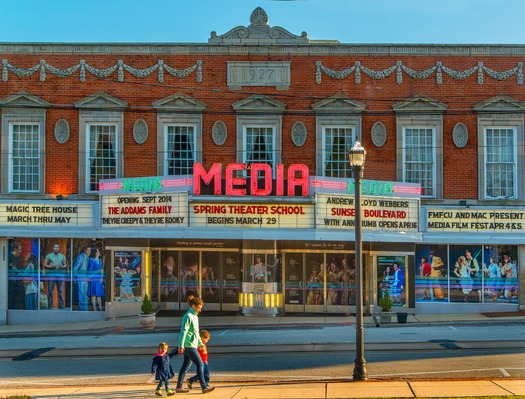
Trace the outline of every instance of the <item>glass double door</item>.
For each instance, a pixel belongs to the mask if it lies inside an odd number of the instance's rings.
[[[312,253],[291,253],[283,253],[284,264],[285,312],[344,312],[349,311],[351,306],[355,306],[356,297],[355,272],[355,255],[351,253],[326,252]]]
[[[157,250],[152,252],[152,298],[159,304],[161,309],[183,310],[188,309],[187,300],[190,295],[199,296],[204,300],[206,310],[238,310],[239,295],[241,283],[240,255],[236,252],[216,251]]]

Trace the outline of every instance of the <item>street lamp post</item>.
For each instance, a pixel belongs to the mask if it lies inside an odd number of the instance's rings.
[[[354,363],[353,381],[367,380],[366,366],[366,361],[364,357],[364,335],[363,312],[363,278],[362,255],[362,239],[361,208],[361,184],[366,156],[366,152],[357,139],[355,143],[347,155],[351,166],[352,174],[355,184],[355,245],[356,267],[356,287],[357,291],[356,296],[356,355]]]

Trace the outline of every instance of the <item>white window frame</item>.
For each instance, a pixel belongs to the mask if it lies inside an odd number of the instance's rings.
[[[86,181],[86,193],[94,193],[98,192],[98,189],[96,190],[91,189],[91,166],[90,162],[91,158],[91,127],[114,127],[115,129],[114,136],[115,134],[115,139],[113,151],[115,155],[114,157],[115,163],[115,176],[103,176],[97,180],[105,179],[114,179],[119,177],[119,169],[118,167],[120,159],[120,149],[119,132],[119,128],[118,124],[114,123],[94,122],[96,123],[87,123],[86,126],[86,167],[85,171]]]
[[[276,137],[275,125],[257,124],[248,124],[243,126],[243,138],[244,148],[242,152],[242,163],[246,164],[248,168],[251,163],[264,163],[269,164],[275,173],[276,162],[275,161],[276,157],[276,153],[275,148],[276,144],[275,135]],[[248,146],[248,129],[269,129],[271,132],[270,137],[271,141],[270,142],[271,150],[265,152],[270,155],[270,160],[252,160],[248,159],[248,154],[255,154],[256,152],[249,149]]]
[[[197,146],[198,127],[196,123],[164,123],[164,134],[165,140],[163,153],[162,157],[164,161],[164,175],[169,175],[169,162],[172,158],[169,158],[169,139],[168,141],[170,127],[175,128],[193,128],[192,137],[192,157],[191,159],[193,163],[190,171],[189,172],[181,175],[192,174],[193,172],[193,166],[197,160],[197,155],[198,151]],[[173,158],[173,159],[182,161],[184,159],[181,157],[177,158]]]
[[[40,126],[38,123],[24,122],[11,122],[9,125],[9,165],[10,169],[9,176],[9,191],[13,193],[36,193],[40,192],[40,172],[39,167],[41,155],[40,147],[41,145],[41,139]],[[26,165],[25,169],[29,168],[35,170],[36,168],[36,173],[22,173],[18,174],[18,180],[20,184],[23,176],[35,182],[36,180],[36,189],[24,189],[20,188],[16,189],[14,188],[15,182],[15,167],[14,162],[15,158],[14,153],[14,126],[22,127],[23,126],[36,126],[36,132],[31,132],[32,135],[36,133],[37,139],[36,157],[29,157],[25,156],[20,159],[24,163],[32,159],[36,160],[36,165],[32,166]],[[34,150],[30,150],[32,153]]]
[[[2,163],[1,172],[2,182],[1,189],[1,193],[6,194],[10,193],[25,194],[41,194],[45,192],[45,181],[46,177],[45,170],[45,161],[46,145],[45,140],[46,110],[35,108],[30,109],[18,108],[2,108],[2,137],[1,142],[2,148],[6,149],[2,155],[1,165]],[[38,182],[38,190],[13,190],[12,136],[12,125],[38,125],[39,133]]]
[[[347,155],[357,139],[356,129],[355,125],[322,125],[322,143],[321,152],[322,150],[321,160],[322,176],[330,177],[343,178],[352,178],[352,173],[349,161]],[[334,161],[339,163],[343,165],[343,169],[336,169],[339,171],[344,170],[344,175],[338,175],[340,174],[328,176],[326,172],[328,166],[327,163],[332,161],[328,160],[327,129],[351,129],[351,134],[350,141],[345,144],[346,149],[343,154],[343,161],[338,160]]]
[[[518,181],[517,177],[518,173],[517,158],[517,131],[516,127],[510,127],[494,126],[490,127],[486,126],[484,129],[485,155],[484,169],[485,181],[485,199],[510,199],[512,200],[517,199],[518,191]],[[512,162],[507,164],[512,164],[512,175],[513,179],[512,186],[513,196],[490,196],[488,192],[489,190],[488,181],[489,177],[488,166],[488,159],[489,143],[487,142],[488,138],[488,130],[503,130],[512,132]],[[500,159],[494,163],[500,164],[504,162]]]
[[[524,142],[525,136],[524,130],[525,130],[523,114],[519,113],[483,113],[478,116],[478,151],[479,189],[478,194],[480,199],[492,201],[495,200],[523,200],[525,197],[525,185],[521,183],[525,175],[525,151],[522,145],[518,144]],[[515,134],[514,141],[514,159],[515,163],[514,172],[514,197],[510,198],[496,197],[491,197],[487,195],[487,183],[486,160],[487,156],[486,149],[486,135],[487,129],[513,129]]]
[[[412,126],[402,126],[402,139],[403,143],[402,152],[402,170],[403,182],[416,183],[420,183],[423,190],[423,198],[436,198],[437,180],[437,173],[436,162],[437,156],[436,135],[436,131],[435,127],[431,126],[420,126],[414,125]],[[427,194],[425,191],[425,185],[420,181],[408,181],[407,176],[408,171],[407,168],[407,151],[408,147],[407,142],[407,130],[420,130],[431,131],[431,145],[432,163],[431,167],[432,177],[432,194]],[[423,161],[418,163],[424,163]]]
[[[406,182],[405,175],[405,129],[410,128],[422,128],[424,129],[433,128],[433,158],[434,162],[433,175],[433,185],[434,191],[433,195],[428,195],[423,192],[422,198],[431,199],[443,199],[443,115],[440,113],[435,114],[427,113],[408,113],[398,112],[396,119],[396,177],[397,181]]]
[[[98,190],[94,191],[90,189],[90,172],[88,163],[89,153],[89,125],[116,125],[116,178],[122,177],[123,173],[123,157],[120,155],[123,149],[124,136],[123,138],[124,113],[120,111],[100,111],[85,109],[81,109],[79,115],[79,152],[80,156],[79,161],[79,194],[97,194]]]
[[[167,152],[168,146],[167,133],[168,131],[167,126],[194,126],[194,163],[198,162],[202,164],[202,114],[189,114],[174,112],[163,112],[157,114],[157,164],[158,174],[161,176],[167,176],[168,174]]]
[[[276,178],[276,165],[282,162],[282,115],[270,114],[255,116],[241,114],[237,116],[237,163],[247,163],[246,155],[247,151],[246,130],[251,127],[260,128],[260,127],[273,129],[273,153],[272,170],[273,178]],[[240,176],[248,177],[248,171],[244,173],[239,173]]]
[[[336,113],[332,114],[325,114],[319,110],[316,113],[316,176],[325,176],[325,165],[326,161],[325,142],[326,128],[352,128],[352,143],[349,144],[351,148],[357,139],[363,142],[362,137],[362,117],[360,112],[348,115],[341,115]],[[351,171],[349,161],[348,162],[348,178],[351,178]],[[332,112],[331,107],[325,112]]]

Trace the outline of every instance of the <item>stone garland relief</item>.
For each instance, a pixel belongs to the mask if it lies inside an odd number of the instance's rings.
[[[382,122],[379,121],[375,122],[371,129],[371,137],[373,144],[377,147],[381,147],[386,143],[387,137],[387,133],[385,125]]]
[[[500,81],[510,79],[513,75],[517,75],[517,81],[518,85],[523,85],[523,62],[518,62],[516,66],[506,71],[499,72],[487,67],[481,61],[475,66],[463,71],[455,71],[445,66],[441,61],[437,61],[435,65],[423,71],[417,71],[406,66],[401,61],[397,61],[395,65],[382,70],[373,70],[362,65],[360,61],[356,61],[354,65],[341,71],[336,71],[328,68],[322,65],[321,61],[316,61],[316,83],[321,85],[322,73],[332,78],[338,80],[344,79],[354,72],[355,76],[355,84],[361,84],[361,72],[373,79],[379,80],[384,79],[395,72],[396,74],[396,81],[399,85],[403,83],[403,73],[417,80],[421,80],[429,78],[432,74],[436,73],[436,84],[443,84],[443,73],[455,80],[463,80],[477,72],[478,85],[482,85],[484,81],[484,73],[493,79]]]
[[[118,60],[116,64],[108,68],[100,69],[86,63],[82,58],[78,64],[68,68],[62,69],[57,68],[49,64],[43,59],[38,62],[35,66],[28,68],[19,68],[9,63],[7,59],[2,59],[2,81],[7,82],[9,77],[9,71],[20,77],[28,77],[40,71],[40,82],[46,81],[46,74],[50,73],[58,77],[69,77],[78,71],[80,75],[80,81],[85,83],[86,77],[86,71],[99,78],[105,78],[117,71],[117,78],[119,82],[123,82],[125,77],[124,70],[136,78],[145,78],[157,70],[157,78],[160,83],[164,83],[164,72],[168,73],[172,76],[178,78],[186,78],[196,70],[196,79],[198,83],[202,83],[202,60],[197,60],[195,64],[185,69],[176,69],[164,63],[163,60],[158,60],[156,64],[144,69],[138,69],[124,63],[124,60]]]
[[[70,136],[70,127],[68,122],[64,119],[60,119],[55,123],[54,134],[55,138],[58,143],[63,144],[67,142]]]
[[[224,122],[219,120],[214,123],[214,124],[212,128],[212,136],[213,140],[216,145],[222,145],[226,142],[227,134],[227,128]]]
[[[149,132],[148,126],[146,121],[142,119],[138,119],[134,124],[133,129],[133,137],[136,143],[139,144],[143,144],[147,140]]]
[[[468,141],[468,130],[465,124],[464,124],[460,122],[455,125],[455,126],[452,133],[453,141],[456,147],[459,148],[464,148],[466,145]]]
[[[307,135],[307,131],[305,126],[302,122],[298,121],[293,124],[291,131],[291,135],[292,141],[293,142],[295,146],[300,147],[304,145],[306,141]]]

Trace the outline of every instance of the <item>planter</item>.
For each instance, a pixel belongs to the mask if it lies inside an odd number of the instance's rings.
[[[397,313],[397,319],[398,323],[407,323],[407,321],[408,313],[404,312],[401,312]]]
[[[386,324],[391,322],[391,320],[392,312],[388,312],[380,311],[380,323],[382,324]]]
[[[156,323],[156,314],[154,313],[140,313],[139,316],[140,323],[143,329],[152,329],[155,327]]]

